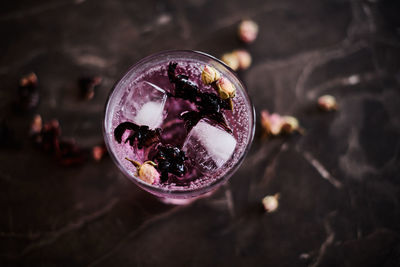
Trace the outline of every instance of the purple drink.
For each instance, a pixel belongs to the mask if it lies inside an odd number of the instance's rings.
[[[254,109],[242,84],[229,68],[215,58],[199,52],[187,51],[167,51],[146,58],[134,65],[115,86],[110,95],[106,107],[104,125],[104,131],[105,141],[112,157],[117,165],[126,176],[142,188],[162,198],[175,199],[190,199],[211,191],[228,179],[238,168],[248,150],[254,135]],[[231,111],[227,106],[228,100],[221,100],[213,86],[204,84],[201,79],[201,73],[206,65],[213,67],[236,88],[236,96],[232,99],[233,107]],[[185,155],[184,172],[172,171],[167,174],[163,172],[163,161],[164,155],[160,152],[164,146],[175,147]],[[138,178],[138,171],[127,158],[140,163],[156,159],[157,168],[161,173],[161,181],[149,183]],[[139,126],[147,126],[155,138],[157,129],[161,129],[157,138],[149,139],[155,142],[144,142],[142,147],[138,137],[132,138],[134,132],[139,132],[137,128],[131,128],[121,133],[121,140],[117,140],[114,132],[119,125],[125,122]],[[190,86],[184,88],[183,95],[178,96],[177,87],[180,80],[173,82],[168,74],[169,67],[172,62],[178,63],[174,72],[175,77],[187,79]],[[204,104],[216,102],[220,103],[221,109],[210,111],[210,105]],[[187,94],[193,86],[199,90],[194,98]],[[196,117],[188,127],[188,121],[183,119],[185,112],[189,118]]]

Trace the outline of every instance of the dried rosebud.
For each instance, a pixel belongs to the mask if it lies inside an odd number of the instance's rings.
[[[222,99],[234,98],[236,93],[236,91],[235,87],[227,78],[223,77],[216,82],[217,88],[219,95]]]
[[[201,76],[203,83],[207,85],[217,81],[221,78],[220,73],[214,68],[210,66],[206,65],[203,70]]]
[[[270,195],[266,196],[262,199],[262,203],[264,208],[266,212],[271,213],[277,210],[278,206],[279,206],[279,202],[278,201],[280,196],[278,192],[277,194],[273,195]]]
[[[37,76],[36,74],[32,72],[24,76],[20,79],[20,86],[26,87],[24,86],[29,86],[34,85],[32,86],[37,86],[38,80]]]
[[[283,116],[282,119],[283,119],[282,132],[289,133],[289,134],[295,131],[299,131],[299,124],[298,120],[294,117],[290,116]]]
[[[95,77],[86,77],[79,79],[79,84],[81,91],[81,96],[87,100],[91,100],[94,96],[96,87],[97,88],[101,83],[102,81],[102,78],[98,76],[93,76]]]
[[[245,70],[246,69],[250,67],[252,60],[250,53],[248,51],[241,49],[237,50],[236,50],[232,53],[237,57],[239,64],[239,69]]]
[[[38,106],[39,101],[39,93],[37,87],[38,83],[38,79],[35,73],[29,73],[21,78],[19,83],[18,94],[17,104],[18,108],[24,111],[28,111]]]
[[[290,134],[296,131],[302,134],[305,131],[301,128],[300,128],[298,120],[294,117],[290,116],[282,116],[276,113],[270,114],[265,110],[261,110],[261,125],[264,131],[264,135],[276,136],[285,133]]]
[[[245,43],[249,43],[253,42],[256,38],[258,34],[258,26],[254,21],[250,20],[243,20],[239,25],[238,29],[238,33],[239,39]]]
[[[107,154],[107,150],[104,144],[102,145],[98,145],[93,147],[92,150],[92,156],[94,160],[98,162],[99,161]]]
[[[324,95],[318,98],[318,105],[322,110],[327,111],[337,110],[337,103],[335,97],[334,97],[330,95]]]
[[[32,135],[39,134],[42,130],[43,124],[41,116],[38,114],[36,115],[35,115],[32,121],[31,127],[30,130],[30,134]]]
[[[142,164],[136,161],[132,160],[128,158],[124,158],[133,164],[136,168],[138,177],[145,182],[151,184],[155,184],[159,183],[160,179],[160,175],[156,169],[157,168],[154,167],[158,165],[152,161],[147,161]]]
[[[273,114],[269,114],[269,112],[265,110],[261,110],[261,125],[266,135],[270,135],[275,136],[280,134],[283,126],[284,122],[283,118],[278,114],[274,113]]]
[[[233,70],[235,71],[238,70],[239,66],[239,60],[237,56],[233,53],[224,53],[226,54],[222,55],[221,60]]]

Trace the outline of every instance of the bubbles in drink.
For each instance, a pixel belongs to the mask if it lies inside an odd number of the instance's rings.
[[[183,146],[183,151],[185,151],[188,158],[190,158],[192,162],[201,172],[208,173],[216,170],[224,165],[230,158],[236,147],[236,139],[224,130],[210,124],[204,120],[200,120],[197,124],[190,132],[187,137]]]
[[[146,81],[142,81],[134,85],[134,88],[131,89],[123,101],[121,111],[123,116],[127,119],[139,125],[146,125],[150,127],[148,128],[155,129],[161,125],[166,115],[164,108],[167,97],[166,93],[163,89],[152,83]]]

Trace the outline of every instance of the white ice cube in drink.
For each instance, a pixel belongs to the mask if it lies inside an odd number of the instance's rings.
[[[183,150],[185,151],[187,157],[191,159],[199,170],[206,173],[216,170],[222,166],[231,158],[236,146],[236,141],[234,137],[221,128],[212,125],[201,119],[193,128],[188,135],[183,146]]]
[[[121,107],[122,114],[124,118],[130,120],[139,125],[146,125],[153,129],[158,127],[161,125],[166,114],[164,114],[164,108],[167,96],[164,90],[156,85],[146,81],[134,85],[124,100]]]

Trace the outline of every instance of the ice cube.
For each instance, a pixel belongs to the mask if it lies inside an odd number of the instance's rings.
[[[156,85],[149,82],[145,81],[137,84],[132,88],[124,100],[122,104],[121,112],[125,119],[128,119],[139,125],[146,125],[152,129],[156,128],[160,126],[166,114],[164,111],[164,107],[166,102],[167,96],[164,90]]]
[[[224,165],[230,158],[236,147],[236,141],[234,137],[221,128],[211,125],[202,119],[190,132],[187,137],[183,146],[183,150],[185,151],[186,155],[199,170],[206,173],[209,172],[214,171]]]

